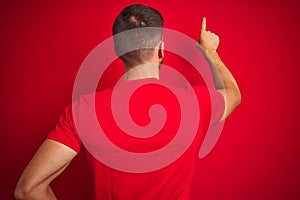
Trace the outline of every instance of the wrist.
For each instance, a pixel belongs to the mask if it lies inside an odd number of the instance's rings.
[[[219,58],[217,51],[214,49],[204,49],[204,52],[208,59],[212,61],[213,62],[217,61]]]
[[[209,48],[205,47],[207,48],[203,47],[203,50],[209,55],[213,54],[217,54],[217,50],[212,48]]]
[[[198,48],[203,52],[207,54],[217,54],[217,50],[213,48],[204,46],[199,43],[197,43],[196,46]]]

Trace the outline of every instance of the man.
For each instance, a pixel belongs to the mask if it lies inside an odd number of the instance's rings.
[[[198,134],[188,150],[179,158],[169,165],[161,169],[145,173],[133,173],[120,171],[107,166],[96,159],[86,150],[76,130],[71,107],[67,108],[56,127],[41,146],[23,173],[16,187],[15,194],[16,199],[56,199],[55,195],[50,186],[51,182],[62,173],[78,153],[83,150],[90,159],[94,175],[94,181],[95,199],[189,199],[189,190],[194,168],[194,163],[201,141],[206,126],[210,124],[208,119],[210,115],[210,106],[214,101],[210,99],[209,93],[204,89],[194,86],[195,91],[200,103],[200,109],[205,119],[200,120]],[[224,103],[224,109],[220,106],[219,115],[213,118],[218,121],[224,121],[239,104],[241,100],[241,95],[237,84],[233,76],[218,56],[217,50],[219,43],[219,37],[206,29],[206,21],[204,17],[198,46],[209,61],[216,88],[214,95]],[[164,51],[161,33],[157,32],[149,38],[154,48],[146,49],[140,49],[121,55],[122,45],[131,45],[134,41],[127,43],[121,39],[115,38],[115,50],[124,62],[126,76],[123,85],[143,79],[159,80],[159,68],[164,56]],[[125,8],[116,19],[113,28],[113,34],[117,34],[127,30],[143,27],[163,27],[163,18],[159,12],[149,7],[141,5],[133,5]],[[124,147],[139,152],[148,152],[147,148],[160,147],[162,141],[170,141],[176,132],[174,128],[179,127],[176,123],[171,125],[166,123],[166,128],[161,131],[165,134],[162,140],[155,140],[151,143],[135,141],[135,143],[130,142],[120,135],[119,143]],[[113,89],[107,89],[96,94],[102,105],[97,108],[100,116],[104,121],[101,125],[108,135],[112,136],[118,133],[118,129],[111,126],[113,120],[107,110],[110,105],[110,98]],[[149,88],[141,97],[137,97],[138,106],[142,105],[148,99],[155,98],[163,92],[158,88]],[[171,102],[169,108],[175,113],[169,116],[176,120],[176,108],[172,109],[173,104]],[[79,100],[77,104],[83,103]],[[160,97],[163,101],[165,97]],[[148,95],[146,99],[144,95]]]

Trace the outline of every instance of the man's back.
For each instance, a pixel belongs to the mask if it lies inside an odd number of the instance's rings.
[[[189,199],[189,190],[194,171],[195,160],[199,152],[199,148],[210,119],[209,111],[211,102],[207,87],[194,87],[194,90],[199,98],[201,113],[209,113],[200,117],[198,127],[198,131],[192,143],[184,153],[177,158],[174,162],[160,169],[147,172],[125,172],[118,169],[112,169],[116,166],[111,166],[94,157],[86,147],[97,146],[98,150],[102,152],[106,151],[112,159],[118,159],[121,155],[111,150],[104,142],[102,143],[99,138],[94,138],[90,140],[85,140],[83,146],[81,138],[77,131],[67,131],[70,130],[78,130],[85,121],[89,119],[89,114],[82,114],[91,107],[95,105],[98,121],[107,138],[115,145],[125,151],[134,152],[140,154],[154,152],[166,146],[173,140],[177,133],[180,125],[181,116],[179,103],[175,95],[171,91],[160,85],[160,81],[151,79],[124,82],[113,88],[109,88],[103,91],[92,94],[82,96],[73,106],[73,111],[85,117],[76,119],[76,127],[64,127],[67,121],[73,121],[72,109],[67,109],[59,124],[55,130],[49,134],[48,138],[63,143],[78,152],[83,148],[93,170],[95,189],[95,199]],[[114,118],[111,108],[111,102],[112,94],[117,90],[121,90],[125,92],[127,87],[138,82],[143,82],[143,86],[136,91],[131,97],[128,107],[133,121],[138,125],[146,127],[154,119],[150,119],[149,114],[150,107],[155,104],[159,104],[163,106],[167,114],[167,118],[161,130],[150,137],[145,138],[139,137],[134,137],[122,131],[117,124]],[[175,89],[181,98],[188,98],[189,93],[187,88],[182,87]],[[173,144],[174,153],[183,147],[181,141]],[[186,132],[186,137],[192,137],[191,133]],[[120,163],[120,165],[132,165],[132,163]],[[168,159],[165,156],[156,159]],[[93,102],[95,94],[95,104]],[[72,142],[68,142],[71,138]]]

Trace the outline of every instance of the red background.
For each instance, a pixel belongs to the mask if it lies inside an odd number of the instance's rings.
[[[164,15],[165,27],[185,33],[197,41],[202,17],[207,16],[207,28],[217,33],[221,39],[219,53],[238,81],[243,97],[241,105],[226,122],[222,135],[213,151],[204,159],[198,160],[196,173],[193,181],[192,194],[193,199],[213,200],[228,199],[300,199],[300,157],[299,94],[299,66],[300,4],[295,0],[273,1],[224,1],[155,0],[151,1],[139,1],[157,9]],[[13,199],[13,191],[19,177],[36,150],[57,121],[65,106],[71,102],[73,81],[83,59],[100,42],[111,36],[111,28],[114,18],[122,8],[138,1],[116,0],[103,2],[99,1],[63,1],[10,1],[0,2],[0,39],[1,135],[1,186],[0,195],[1,199]],[[90,199],[92,190],[90,180],[85,174],[87,170],[84,157],[80,154],[68,169],[52,185],[59,199]],[[105,78],[103,84],[110,84],[111,78]],[[119,65],[117,75],[121,74],[122,66]],[[111,70],[113,79],[117,77]]]

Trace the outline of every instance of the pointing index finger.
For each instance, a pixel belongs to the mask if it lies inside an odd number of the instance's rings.
[[[204,17],[202,21],[202,30],[206,30],[206,17]]]

